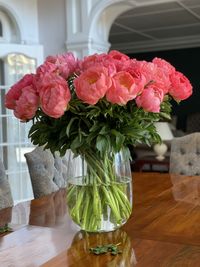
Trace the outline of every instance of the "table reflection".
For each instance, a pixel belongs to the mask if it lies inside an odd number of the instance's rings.
[[[1,209],[0,212],[0,227],[4,227],[5,225],[10,223],[12,218],[12,207],[8,207],[10,208]]]
[[[66,189],[62,189],[58,191],[40,199],[34,199],[31,203],[30,210],[29,225],[46,226],[55,226],[60,224],[64,222],[65,218],[64,217],[66,214]]]
[[[68,256],[66,261],[71,263],[74,262],[74,264],[80,260],[83,255],[85,256],[84,266],[94,266],[92,267],[106,266],[103,264],[105,261],[107,267],[130,267],[135,266],[137,262],[134,251],[132,247],[131,241],[129,237],[125,231],[119,229],[113,232],[103,233],[88,233],[80,231],[75,235],[71,245],[67,252]],[[122,253],[114,256],[108,253],[101,255],[95,255],[90,252],[90,248],[93,247],[106,245],[109,244],[118,244],[119,248],[122,252]]]
[[[200,176],[191,176],[193,177],[187,176],[182,176],[174,174],[171,175],[171,180],[173,185],[172,188],[172,192],[175,200],[177,201],[189,203],[194,205],[195,206],[200,205]]]

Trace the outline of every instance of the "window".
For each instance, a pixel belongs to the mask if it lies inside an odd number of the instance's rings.
[[[12,111],[5,108],[4,103],[5,94],[13,83],[19,80],[23,75],[27,73],[34,72],[36,65],[36,60],[32,58],[26,57],[25,55],[12,53],[5,58],[0,60],[0,125],[3,125],[0,128],[0,156],[3,160],[11,187],[12,193],[14,200],[26,199],[32,197],[32,188],[28,171],[26,162],[23,154],[33,149],[32,145],[28,139],[28,132],[32,122],[22,124],[19,120],[15,118]]]
[[[28,134],[31,123],[20,123],[20,121],[14,117],[13,112],[5,108],[4,104],[5,94],[13,84],[19,80],[27,73],[34,73],[36,68],[37,63],[43,61],[43,49],[41,45],[32,44],[22,45],[22,30],[11,10],[8,11],[7,8],[0,4],[0,156],[4,163],[10,184],[14,200],[17,201],[24,199],[33,197],[32,187],[28,170],[24,155],[28,151],[33,150],[33,146],[28,138]]]

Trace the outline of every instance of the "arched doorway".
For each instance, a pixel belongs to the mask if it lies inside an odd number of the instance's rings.
[[[89,1],[80,1],[66,0],[67,19],[66,23],[67,27],[67,35],[66,46],[67,50],[72,51],[79,57],[83,57],[86,55],[96,53],[106,52],[110,49],[109,36],[110,29],[113,23],[118,16],[124,12],[138,7],[142,7],[154,5],[157,3],[162,3],[175,2],[172,0],[115,0]]]

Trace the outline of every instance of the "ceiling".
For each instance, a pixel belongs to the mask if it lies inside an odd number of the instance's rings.
[[[138,6],[124,13],[117,18],[111,28],[110,32],[109,41],[111,44],[111,49],[116,49],[126,53],[134,53],[175,49],[183,48],[200,47],[200,0],[179,0],[166,3],[154,4],[147,6]]]

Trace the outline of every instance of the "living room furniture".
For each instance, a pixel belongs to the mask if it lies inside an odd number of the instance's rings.
[[[175,173],[185,175],[200,175],[200,132],[196,132],[196,133],[189,134],[181,137],[175,138],[172,140],[171,144],[170,165],[170,173]]]
[[[70,168],[70,158],[72,155],[68,151],[64,157],[60,157],[56,154],[54,157],[48,148],[44,151],[42,147],[37,147],[30,152],[24,154],[26,160],[30,175],[34,196],[36,198],[38,198],[56,191],[62,188],[66,187],[68,175]]]
[[[168,148],[167,144],[165,142],[173,139],[173,135],[168,122],[155,122],[154,124],[156,128],[156,130],[159,135],[161,139],[161,143],[158,143],[154,144],[153,148],[155,153],[156,153],[156,159],[160,161],[162,161],[165,157],[166,151],[167,153]]]
[[[169,156],[165,156],[165,158],[161,160],[159,160],[153,155],[149,155],[142,157],[135,160],[135,161],[132,165],[132,170],[135,171],[141,172],[144,171],[152,172],[153,171],[164,172],[168,172],[169,170]]]
[[[0,210],[5,208],[10,207],[13,205],[13,200],[12,196],[9,182],[6,176],[5,169],[4,165],[0,157]]]
[[[198,190],[200,183],[200,176],[190,176],[174,175],[166,173],[133,173],[133,212],[131,217],[127,223],[120,229],[106,234],[85,234],[76,227],[71,220],[66,212],[66,201],[65,189],[62,189],[47,196],[27,202],[20,203],[11,210],[13,214],[18,210],[18,220],[11,222],[1,213],[0,220],[0,226],[6,222],[13,228],[13,232],[0,236],[0,260],[1,266],[6,267],[10,266],[21,267],[34,266],[53,267],[100,266],[121,266],[120,264],[124,263],[126,267],[138,266],[142,267],[175,266],[183,267],[184,266],[199,267],[200,263],[200,198]],[[119,244],[122,253],[116,256],[113,256],[109,254],[97,255],[90,253],[89,248],[110,243]],[[24,213],[29,214],[26,217]]]

